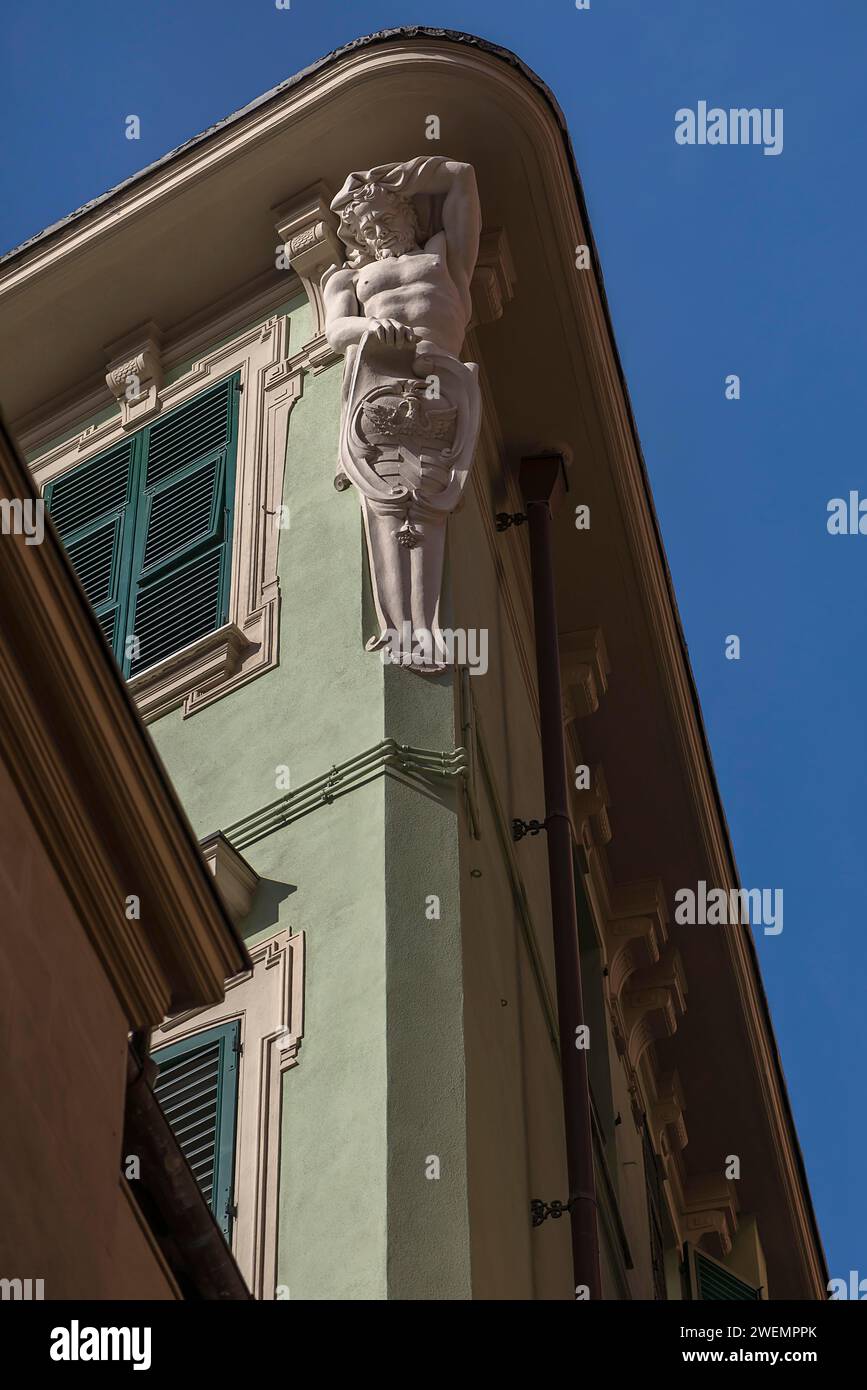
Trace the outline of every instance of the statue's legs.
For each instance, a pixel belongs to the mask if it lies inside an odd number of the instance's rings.
[[[444,551],[445,519],[424,517],[420,508],[403,506],[399,509],[365,498],[362,503],[371,564],[374,598],[381,631],[366,644],[369,651],[389,647],[393,659],[403,664],[443,668],[445,656],[438,620],[438,601]]]

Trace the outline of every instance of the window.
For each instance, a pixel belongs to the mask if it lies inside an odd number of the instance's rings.
[[[130,521],[126,508],[141,503],[141,453],[170,420],[208,400],[234,377],[237,399],[225,402],[232,407],[227,459],[224,568],[219,623],[149,667],[145,651],[129,676],[129,690],[145,722],[150,722],[181,706],[185,719],[277,666],[279,657],[280,607],[278,556],[284,534],[280,520],[290,414],[301,397],[306,368],[303,354],[289,358],[290,313],[279,313],[231,332],[238,320],[231,313],[176,339],[156,373],[171,376],[158,391],[150,386],[147,419],[122,408],[70,435],[68,426],[87,415],[83,399],[43,419],[29,439],[32,472],[45,497],[60,496],[63,540],[72,541],[72,526],[116,518]],[[128,477],[129,493],[98,487],[99,507],[63,517],[63,484],[98,460],[120,457],[133,440],[135,480]],[[111,573],[100,591],[94,574],[85,576],[97,594],[98,614],[125,666],[126,643],[115,631],[123,616],[115,612]],[[127,595],[133,593],[132,548],[128,549]],[[40,453],[37,441],[63,436]],[[115,373],[105,379],[115,399]],[[111,559],[119,572],[122,556],[113,552]],[[198,353],[215,338],[216,345]]]
[[[688,1298],[701,1301],[722,1300],[761,1300],[762,1294],[760,1289],[755,1288],[736,1276],[717,1260],[687,1244],[684,1250],[684,1273]]]
[[[236,1028],[244,1064],[237,1068],[237,1130],[235,1142],[233,1183],[235,1211],[230,1230],[231,1249],[254,1298],[271,1301],[276,1297],[278,1203],[284,1082],[286,1073],[298,1065],[303,1034],[304,964],[304,934],[283,931],[249,948],[253,971],[226,982],[225,999],[212,1006],[165,1020],[151,1037],[152,1055],[158,1064],[228,1027]]]
[[[59,476],[46,487],[45,499],[67,553],[125,676],[132,677],[223,625],[228,615],[240,376],[236,373],[85,463]]]
[[[231,1245],[238,1086],[239,1024],[237,1020],[192,1035],[153,1053],[152,1057],[158,1068],[154,1092],[196,1180],[227,1240]]]

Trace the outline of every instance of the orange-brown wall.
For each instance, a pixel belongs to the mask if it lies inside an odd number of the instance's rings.
[[[63,889],[4,764],[0,764],[0,1088],[5,1116],[15,1116],[14,1130],[6,1129],[0,1152],[0,1278],[43,1279],[45,1299],[176,1298],[178,1293],[140,1218],[120,1172],[128,1025],[91,945]]]

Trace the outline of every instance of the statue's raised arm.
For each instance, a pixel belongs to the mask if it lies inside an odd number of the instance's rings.
[[[384,165],[350,175],[330,206],[339,218],[338,233],[347,249],[346,265],[327,272],[323,286],[326,310],[326,330],[332,346],[342,351],[360,338],[365,328],[344,322],[354,317],[401,324],[420,342],[432,330],[437,346],[459,353],[471,312],[470,284],[477,260],[481,218],[474,171],[470,165],[439,156],[421,156],[405,162]]]
[[[382,181],[391,180],[395,190],[413,201],[418,212],[421,236],[426,245],[440,231],[445,237],[449,270],[455,283],[468,295],[470,283],[476,265],[481,227],[481,218],[475,173],[471,165],[440,156],[422,156],[402,164],[386,165],[370,172],[371,176],[383,176]]]

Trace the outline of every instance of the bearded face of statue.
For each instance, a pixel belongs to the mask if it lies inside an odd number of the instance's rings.
[[[377,260],[396,258],[419,249],[416,240],[416,224],[412,209],[404,200],[382,200],[374,199],[361,205],[355,212],[355,232],[358,243]]]

